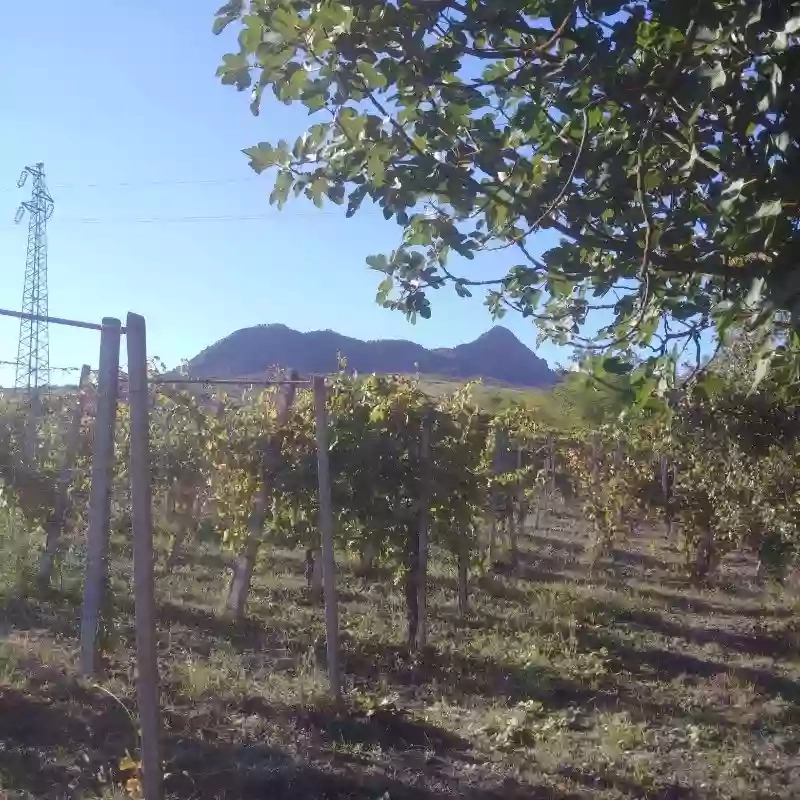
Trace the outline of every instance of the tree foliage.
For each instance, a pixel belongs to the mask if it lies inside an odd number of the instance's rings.
[[[218,72],[223,83],[252,92],[251,109],[257,115],[267,92],[284,104],[303,104],[316,121],[293,142],[263,142],[245,150],[255,171],[275,170],[271,201],[281,207],[292,194],[345,205],[350,217],[369,199],[403,228],[401,245],[390,254],[371,256],[368,263],[384,275],[377,300],[412,316],[430,316],[430,291],[450,284],[461,296],[486,286],[488,307],[498,316],[510,309],[534,319],[546,337],[628,357],[633,350],[647,355],[633,381],[647,392],[669,388],[676,363],[686,351],[699,359],[703,332],[722,334],[734,323],[767,338],[769,360],[800,376],[799,294],[797,285],[800,98],[800,4],[795,0],[633,0],[514,0],[508,3],[462,0],[339,3],[332,0],[231,0],[217,12],[215,32],[238,20],[240,52],[226,55]],[[505,273],[468,281],[450,258],[500,250],[508,260]],[[538,254],[536,235],[546,229],[560,236],[558,244]]]

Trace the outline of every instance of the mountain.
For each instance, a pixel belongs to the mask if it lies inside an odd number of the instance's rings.
[[[279,323],[241,329],[208,347],[188,362],[189,375],[199,378],[224,378],[253,377],[274,366],[297,369],[300,374],[327,374],[338,370],[338,353],[347,359],[348,368],[360,373],[399,374],[420,374],[462,380],[477,378],[523,387],[546,387],[555,384],[557,377],[544,360],[535,355],[507,328],[496,326],[473,341],[450,349],[428,349],[406,340],[385,340],[363,341],[326,330],[301,333]]]

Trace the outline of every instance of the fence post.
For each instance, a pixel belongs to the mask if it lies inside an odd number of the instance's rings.
[[[522,500],[524,492],[524,487],[519,474],[522,468],[522,444],[517,440],[516,447],[516,465],[517,477],[514,495],[510,501],[509,534],[510,562],[512,569],[517,569],[519,562],[519,551],[518,538],[524,526]]]
[[[160,752],[159,687],[157,652],[153,564],[152,497],[151,493],[146,325],[143,316],[128,313],[126,323],[128,362],[128,393],[130,409],[130,464],[129,468],[131,487],[135,612],[137,656],[137,696],[141,737],[141,757],[143,772],[143,793],[145,800],[163,800],[163,779]]]
[[[65,525],[70,503],[68,489],[76,461],[86,396],[86,389],[89,381],[90,365],[83,365],[80,375],[77,400],[66,436],[64,458],[58,480],[54,509],[46,524],[46,543],[40,557],[37,577],[40,588],[46,588],[50,583],[53,566]]]
[[[497,490],[493,488],[490,493],[489,502],[489,515],[490,530],[489,537],[488,558],[491,566],[494,562],[496,557],[497,537],[497,516],[498,494]],[[503,473],[503,456],[505,452],[506,441],[505,433],[497,429],[494,435],[494,448],[492,458],[492,472],[493,478]]]
[[[660,458],[660,479],[664,505],[667,533],[667,538],[671,540],[672,534],[672,492],[673,486],[670,485],[670,474],[669,463],[667,457],[663,455]]]
[[[314,376],[313,383],[315,408],[319,495],[319,526],[322,548],[323,586],[325,606],[327,660],[331,697],[338,702],[341,696],[341,679],[339,669],[339,645],[338,606],[333,536],[333,518],[329,453],[329,437],[326,405],[327,393],[324,376]]]
[[[458,571],[458,603],[459,615],[463,618],[466,614],[468,610],[468,579],[469,575],[468,560],[468,547],[466,538],[463,536],[459,544],[457,569]]]
[[[418,556],[417,565],[418,573],[416,582],[417,596],[417,614],[416,649],[422,649],[427,643],[427,581],[429,546],[429,499],[430,485],[429,481],[430,463],[430,446],[431,418],[426,416],[422,424],[420,447],[420,477],[421,491],[419,495],[418,543]]]
[[[118,390],[121,322],[114,318],[103,318],[102,323],[98,372],[97,405],[94,429],[87,543],[87,557],[84,582],[80,639],[80,666],[82,674],[87,677],[94,677],[97,670],[97,641],[102,612],[106,605],[108,589],[107,582],[107,564],[111,509],[111,490],[113,478],[117,394]]]

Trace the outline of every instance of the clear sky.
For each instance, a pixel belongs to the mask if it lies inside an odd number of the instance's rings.
[[[250,115],[248,95],[221,85],[214,74],[223,54],[235,49],[233,28],[220,38],[211,34],[212,17],[221,0],[122,0],[94,5],[81,12],[62,0],[4,4],[0,50],[0,308],[20,309],[28,223],[13,225],[14,211],[30,190],[15,188],[19,172],[25,166],[43,160],[56,210],[48,228],[50,314],[93,321],[134,311],[147,317],[150,351],[172,366],[238,328],[277,321],[301,330],[330,329],[361,338],[408,338],[427,346],[448,346],[473,339],[493,324],[481,298],[463,300],[447,289],[435,293],[432,319],[411,326],[401,314],[380,308],[373,302],[380,277],[364,265],[367,254],[390,251],[400,240],[401,228],[370,209],[347,221],[342,209],[328,204],[322,212],[302,197],[289,203],[281,213],[268,206],[273,177],[251,173],[241,149],[262,140],[293,139],[309,124],[304,112],[266,101],[259,119]],[[50,360],[53,368],[97,364],[96,334],[51,326]],[[467,271],[472,276],[491,277],[517,262],[511,253],[487,256]],[[0,318],[0,362],[16,359],[18,321]],[[532,323],[509,314],[502,321],[533,349],[537,332]],[[569,358],[569,351],[544,344],[538,353],[552,364]],[[0,365],[0,386],[13,382],[13,369]]]

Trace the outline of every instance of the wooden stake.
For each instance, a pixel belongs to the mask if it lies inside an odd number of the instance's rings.
[[[149,419],[146,333],[145,318],[129,312],[126,323],[129,380],[128,392],[130,409],[130,463],[129,468],[131,487],[135,612],[137,659],[137,697],[141,735],[141,754],[144,800],[164,800],[163,777],[160,753],[160,714],[155,597],[153,560],[152,493],[150,470]]]
[[[327,394],[324,376],[314,376],[313,386],[316,418],[316,429],[319,495],[319,528],[322,546],[323,578],[327,649],[327,662],[331,696],[337,702],[341,697],[341,681],[339,669],[339,644],[338,607],[333,536],[334,531],[329,456],[329,436],[326,404]]]
[[[429,498],[430,444],[431,420],[426,417],[422,424],[420,447],[420,476],[421,490],[419,500],[417,579],[416,578],[417,600],[417,616],[416,647],[419,651],[427,645],[427,582],[429,547],[428,537],[429,529]]]
[[[671,496],[671,492],[669,482],[669,463],[666,456],[660,456],[660,475],[665,513],[667,532],[667,537],[671,539],[672,533]]]
[[[518,536],[524,526],[523,512],[524,488],[521,478],[517,477],[515,496],[512,500],[511,505],[511,511],[509,521],[509,533],[510,557],[512,569],[516,569],[518,565],[519,559]],[[522,445],[518,442],[516,446],[516,469],[518,473],[522,468]]]
[[[466,539],[460,544],[458,555],[458,601],[459,615],[463,618],[466,614],[468,610],[468,556],[467,552]]]
[[[89,381],[90,365],[83,365],[80,375],[77,400],[66,436],[64,458],[58,480],[56,497],[53,511],[46,524],[46,540],[45,547],[40,557],[38,572],[38,582],[41,589],[49,586],[55,559],[63,533],[70,505],[69,496],[69,488],[76,462],[86,398],[86,389]]]
[[[490,494],[489,503],[489,540],[488,559],[491,566],[495,562],[496,556],[497,532],[497,507],[499,500],[498,491],[493,489]],[[494,447],[492,457],[492,475],[497,476],[503,473],[503,460],[505,453],[505,438],[504,434],[497,428],[494,438]]]
[[[113,478],[115,425],[118,384],[121,323],[118,319],[104,318],[101,332],[98,377],[97,404],[94,431],[87,543],[87,558],[84,582],[80,639],[80,666],[82,674],[87,677],[95,677],[97,670],[97,641],[102,611],[106,605],[107,591],[107,559],[111,509],[111,490]]]

